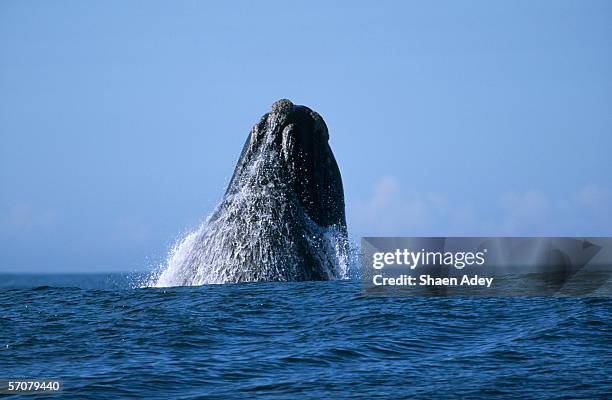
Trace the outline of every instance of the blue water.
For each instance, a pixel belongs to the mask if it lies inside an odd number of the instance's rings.
[[[358,282],[261,283],[160,289],[131,289],[133,277],[88,275],[80,276],[0,276],[0,378],[57,378],[65,380],[62,398],[218,398],[249,397],[278,398],[443,398],[609,398],[612,393],[612,301],[607,299],[543,298],[362,298]]]

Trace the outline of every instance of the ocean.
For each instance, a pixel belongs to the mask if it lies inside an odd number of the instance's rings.
[[[612,392],[612,301],[604,298],[522,298],[414,297],[374,298],[363,296],[358,280],[291,283],[255,283],[166,288],[137,288],[141,275],[0,275],[0,379],[46,378],[64,380],[61,398],[121,398],[174,399],[262,397],[276,399],[319,398],[416,398],[455,399],[464,398],[583,399],[610,398]]]

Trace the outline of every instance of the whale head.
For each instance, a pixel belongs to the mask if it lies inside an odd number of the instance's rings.
[[[290,100],[282,99],[272,104],[271,111],[263,115],[259,122],[253,127],[244,146],[225,196],[242,189],[244,185],[267,187],[271,185],[280,186],[293,193],[297,199],[299,204],[311,220],[323,227],[332,226],[346,227],[343,187],[339,169],[329,143],[329,134],[326,124],[320,115],[306,106],[294,105]]]
[[[174,249],[167,268],[158,280],[159,285],[191,285],[233,282],[325,280],[346,277],[349,251],[345,218],[343,188],[339,170],[328,142],[329,136],[325,122],[315,111],[283,99],[274,103],[270,112],[266,113],[252,129],[246,141],[224,196],[210,217],[194,232],[189,235]]]

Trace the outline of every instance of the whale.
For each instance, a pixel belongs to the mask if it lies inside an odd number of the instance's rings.
[[[264,114],[251,130],[243,147],[224,195],[213,212],[199,228],[190,233],[173,248],[164,267],[157,280],[157,286],[183,286],[208,284],[271,281],[316,281],[346,278],[349,256],[343,185],[339,168],[330,146],[327,125],[319,114],[306,106],[296,105],[286,98],[272,104],[271,111]]]

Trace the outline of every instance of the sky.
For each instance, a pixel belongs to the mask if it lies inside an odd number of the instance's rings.
[[[281,97],[309,106],[323,115],[330,132],[330,141],[344,180],[348,226],[351,236],[608,236],[612,234],[612,4],[608,1],[264,1],[5,1],[0,2],[0,272],[91,272],[147,270],[163,262],[170,247],[186,232],[198,225],[220,200],[250,128]]]

